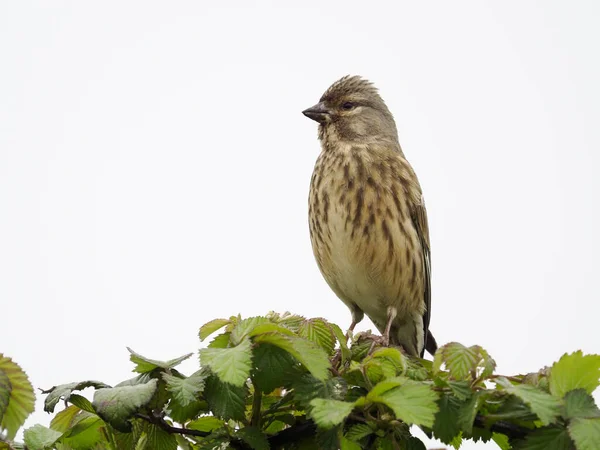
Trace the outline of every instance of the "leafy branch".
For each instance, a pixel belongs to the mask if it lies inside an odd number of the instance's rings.
[[[574,352],[535,373],[507,376],[495,373],[496,361],[481,347],[449,343],[439,349],[432,361],[407,357],[399,348],[379,347],[368,333],[352,337],[348,343],[340,327],[321,318],[308,319],[287,313],[213,320],[201,327],[199,334],[201,342],[214,335],[206,347],[200,350],[200,369],[187,377],[176,369],[190,354],[167,361],[149,359],[129,349],[136,376],[113,387],[98,381],[83,381],[53,387],[45,392],[45,410],[52,414],[61,399],[67,406],[53,417],[49,428],[37,425],[24,431],[24,445],[11,441],[34,405],[33,388],[20,368],[0,354],[0,449],[108,449],[155,450],[235,448],[256,450],[318,448],[327,450],[396,449],[425,450],[424,444],[410,432],[413,425],[455,449],[465,440],[496,442],[501,449],[591,450],[600,442],[600,412],[591,394],[600,384],[600,356]],[[91,401],[77,392],[90,387],[95,390]]]

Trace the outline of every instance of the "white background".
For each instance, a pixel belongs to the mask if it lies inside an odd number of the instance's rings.
[[[482,345],[497,359],[499,372],[509,374],[537,370],[569,351],[600,352],[598,263],[600,130],[600,4],[594,1],[458,2],[303,2],[283,7],[283,2],[110,2],[13,1],[0,3],[0,351],[19,362],[37,388],[90,378],[115,383],[131,376],[126,345],[151,358],[168,359],[198,349],[197,328],[210,319],[240,313],[245,316],[288,310],[308,316],[321,316],[347,327],[351,316],[322,279],[312,256],[307,225],[308,182],[319,150],[316,124],[301,115],[333,81],[346,74],[360,74],[375,82],[397,120],[401,144],[420,177],[428,205],[433,257],[433,295],[432,328],[438,341]],[[40,401],[28,424],[49,422]],[[183,367],[190,373],[197,365],[196,358]],[[462,448],[495,448],[493,444]]]

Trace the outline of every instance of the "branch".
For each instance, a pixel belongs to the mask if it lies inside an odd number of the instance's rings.
[[[177,427],[172,426],[167,423],[162,416],[153,414],[152,416],[147,415],[138,413],[134,416],[141,419],[142,419],[152,424],[156,425],[165,431],[171,434],[178,434],[194,436],[199,437],[207,437],[212,433],[202,431]]]

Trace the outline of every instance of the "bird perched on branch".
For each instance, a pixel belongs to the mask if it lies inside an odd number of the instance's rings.
[[[318,135],[322,149],[315,166],[311,181],[309,199],[309,223],[312,246],[319,268],[332,290],[351,309],[352,321],[349,332],[367,315],[382,334],[382,344],[401,345],[409,355],[422,357],[425,349],[432,355],[438,347],[428,329],[431,309],[430,256],[429,234],[426,211],[422,193],[416,174],[406,159],[399,143],[396,125],[392,115],[373,84],[358,76],[345,76],[329,87],[317,104],[303,111],[304,115],[320,123]]]

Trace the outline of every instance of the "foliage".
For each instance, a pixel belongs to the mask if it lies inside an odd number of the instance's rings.
[[[358,334],[348,344],[339,327],[320,318],[308,319],[295,315],[271,313],[264,317],[217,319],[205,324],[198,335],[202,341],[219,332],[200,353],[200,369],[188,377],[175,368],[191,354],[165,362],[152,360],[129,350],[137,376],[112,387],[97,381],[83,381],[57,386],[46,391],[45,409],[52,413],[61,398],[67,407],[55,415],[49,428],[36,425],[24,431],[25,447],[31,450],[128,449],[135,450],[216,449],[227,448],[256,449],[424,449],[424,444],[410,433],[413,424],[446,444],[458,448],[463,440],[495,441],[501,449],[596,449],[600,440],[600,412],[591,395],[600,381],[600,355],[566,354],[552,366],[528,375],[504,376],[494,373],[496,363],[482,347],[450,343],[440,348],[432,361],[406,357],[399,348],[381,348],[369,334]],[[10,441],[33,408],[33,391],[22,370],[0,354],[0,419],[5,434],[0,437],[0,449],[24,448]],[[92,401],[76,392],[89,386],[95,389]]]

